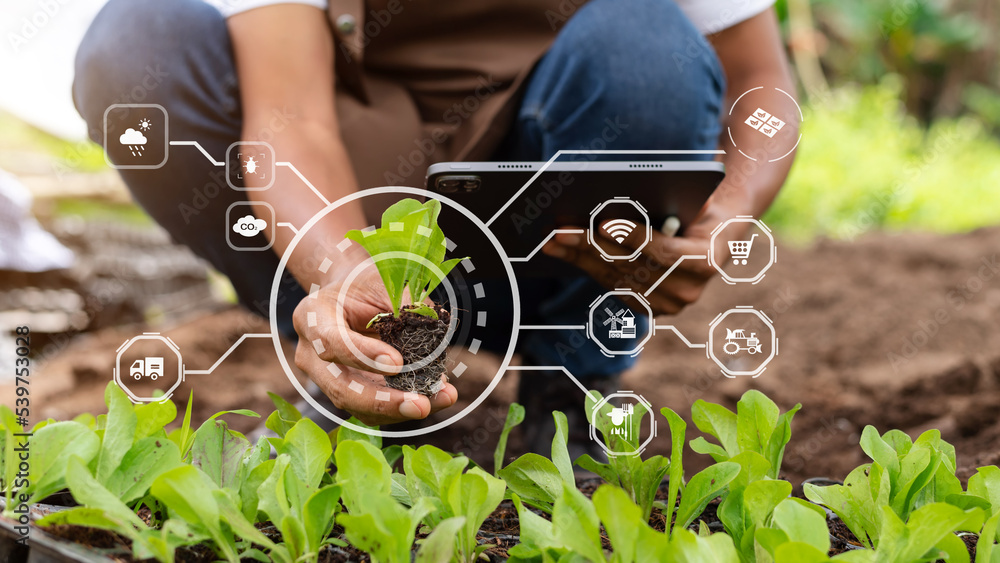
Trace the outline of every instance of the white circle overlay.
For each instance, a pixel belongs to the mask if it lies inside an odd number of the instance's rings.
[[[447,197],[419,188],[392,186],[361,190],[343,197],[331,203],[315,215],[299,230],[282,255],[273,280],[269,300],[269,321],[273,344],[280,364],[287,377],[305,401],[330,420],[363,434],[374,436],[401,438],[421,436],[447,427],[463,418],[480,405],[495,388],[508,368],[513,357],[520,324],[520,304],[517,284],[509,257],[499,241],[486,224],[470,211]],[[366,197],[381,194],[406,194],[437,200],[461,213],[484,233],[502,259],[511,291],[513,316],[510,342],[497,372],[485,390],[465,408],[445,420],[426,427],[412,430],[392,431],[363,427],[342,419],[325,408],[307,392],[293,372],[287,361],[281,342],[277,325],[277,299],[282,276],[292,253],[310,229],[328,214],[345,204]]]

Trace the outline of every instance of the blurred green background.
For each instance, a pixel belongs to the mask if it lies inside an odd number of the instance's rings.
[[[1000,222],[1000,47],[996,30],[1000,28],[1000,4],[995,0],[778,0],[778,13],[800,85],[805,120],[802,127],[803,138],[790,178],[764,221],[787,239],[804,241],[818,235],[849,239],[871,229],[915,229],[942,232],[965,231]]]
[[[849,239],[873,229],[957,232],[1000,223],[1000,46],[996,30],[1000,29],[1000,2],[996,0],[778,0],[777,9],[799,85],[799,95],[804,110],[803,137],[790,179],[764,220],[788,241],[806,242],[817,236]],[[57,162],[56,169],[83,172],[106,172],[100,148],[90,143],[62,141],[30,127],[8,115],[0,114],[0,153],[14,159],[21,152],[43,152]],[[134,222],[137,213],[119,206],[112,212]],[[97,207],[70,206],[74,212],[99,213]]]

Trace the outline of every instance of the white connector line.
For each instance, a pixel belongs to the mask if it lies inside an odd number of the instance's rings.
[[[506,209],[554,162],[561,156],[565,155],[580,154],[622,154],[645,155],[676,155],[681,154],[685,155],[704,154],[726,154],[724,150],[590,150],[582,149],[580,150],[563,150],[557,151],[498,211],[484,224],[488,227],[499,218]]]
[[[170,141],[168,145],[181,146],[193,146],[197,148],[214,166],[220,166],[218,167],[226,166],[224,162],[217,161],[196,141]]]
[[[691,342],[680,332],[672,325],[654,325],[654,332],[658,330],[670,330],[674,332],[689,348],[706,348],[707,344],[703,343],[696,344]]]
[[[707,255],[681,255],[678,259],[666,272],[643,293],[643,296],[648,297],[655,289],[662,282],[686,259],[707,259]]]
[[[519,325],[519,330],[559,330],[563,329],[568,330],[586,330],[586,325]]]
[[[290,229],[293,233],[297,235],[299,231],[298,230],[295,226],[288,222],[279,222],[275,225],[282,227],[286,227]]]
[[[583,229],[555,229],[547,235],[545,239],[532,250],[526,257],[520,258],[510,258],[509,262],[528,262],[540,251],[542,247],[552,239],[557,234],[583,234],[587,231]]]
[[[305,177],[302,173],[298,171],[296,167],[289,162],[276,162],[276,166],[283,166],[287,167],[299,177],[313,192],[318,197],[328,206],[329,206],[331,202],[310,182]]]
[[[567,376],[588,396],[591,392],[578,379],[563,366],[509,366],[506,370],[531,371],[561,371]],[[596,400],[600,400],[602,396],[598,395],[591,395]]]
[[[208,370],[184,370],[184,375],[195,374],[199,375],[204,374],[211,374],[246,338],[272,338],[272,333],[251,333],[249,334],[243,334]]]

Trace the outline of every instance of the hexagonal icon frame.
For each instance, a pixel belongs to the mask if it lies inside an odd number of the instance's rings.
[[[264,191],[274,186],[276,170],[275,153],[273,146],[266,142],[262,141],[238,141],[233,143],[227,148],[225,164],[225,170],[226,180],[229,187],[237,191]],[[266,186],[260,187],[242,187],[235,185],[231,179],[231,167],[232,161],[231,154],[234,148],[244,146],[257,146],[266,147],[266,152],[270,153],[270,179]]]
[[[170,398],[172,394],[184,380],[184,371],[181,353],[178,346],[168,337],[155,333],[144,333],[126,341],[118,350],[115,363],[114,378],[115,383],[119,386],[134,403],[142,403],[161,402]],[[122,380],[122,374],[121,357],[133,344],[142,340],[154,340],[162,342],[177,356],[178,375],[174,384],[160,397],[141,397],[134,394]]]
[[[601,203],[590,213],[589,226],[587,233],[588,242],[592,247],[596,248],[605,259],[610,261],[619,260],[624,260],[633,261],[640,255],[642,250],[652,240],[652,232],[651,223],[647,212],[642,205],[634,201],[627,197],[615,197]],[[610,204],[629,204],[636,208],[643,217],[645,224],[645,236],[643,242],[633,253],[626,256],[617,256],[609,254],[605,251],[603,247],[596,243],[594,236],[595,228],[595,219],[598,213]]]
[[[772,321],[763,313],[750,306],[738,306],[716,316],[709,326],[708,342],[706,346],[706,355],[716,363],[726,377],[734,378],[738,376],[748,376],[755,378],[765,371],[768,364],[779,352],[779,342]],[[729,370],[723,361],[715,356],[713,347],[714,343],[714,331],[730,314],[752,314],[758,317],[769,329],[771,336],[771,344],[770,355],[760,363],[755,370]]]
[[[652,337],[654,332],[654,315],[649,303],[642,295],[627,289],[618,289],[607,292],[600,296],[591,303],[588,314],[587,331],[588,337],[599,346],[604,354],[610,357],[624,355],[632,356],[638,354]],[[608,298],[614,296],[629,296],[635,298],[642,306],[646,311],[649,321],[645,337],[639,340],[635,348],[627,351],[616,351],[608,349],[600,339],[595,336],[594,331],[595,325],[594,314],[599,304]]]
[[[612,398],[618,397],[633,398],[638,402],[642,403],[649,413],[650,425],[650,433],[646,440],[642,442],[634,452],[617,452],[611,451],[599,436],[596,426],[592,423],[589,424],[590,435],[591,439],[598,443],[608,456],[629,456],[641,454],[657,435],[657,424],[652,406],[644,397],[631,391],[624,391],[620,390],[616,392],[606,396],[596,403],[591,412],[597,411]],[[592,413],[590,419],[593,420]]]
[[[738,283],[748,283],[756,284],[764,277],[769,269],[777,260],[777,252],[774,238],[769,228],[762,222],[751,216],[737,216],[723,222],[712,231],[708,255],[708,261],[719,273],[725,282],[730,285]],[[731,223],[749,223],[758,227],[768,240],[769,248],[769,262],[753,277],[734,277],[729,275],[722,266],[717,263],[714,249],[717,237]]]

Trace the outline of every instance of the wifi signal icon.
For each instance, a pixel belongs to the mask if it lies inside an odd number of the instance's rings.
[[[603,229],[620,244],[630,235],[637,226],[634,222],[624,219],[616,219],[604,224]]]

